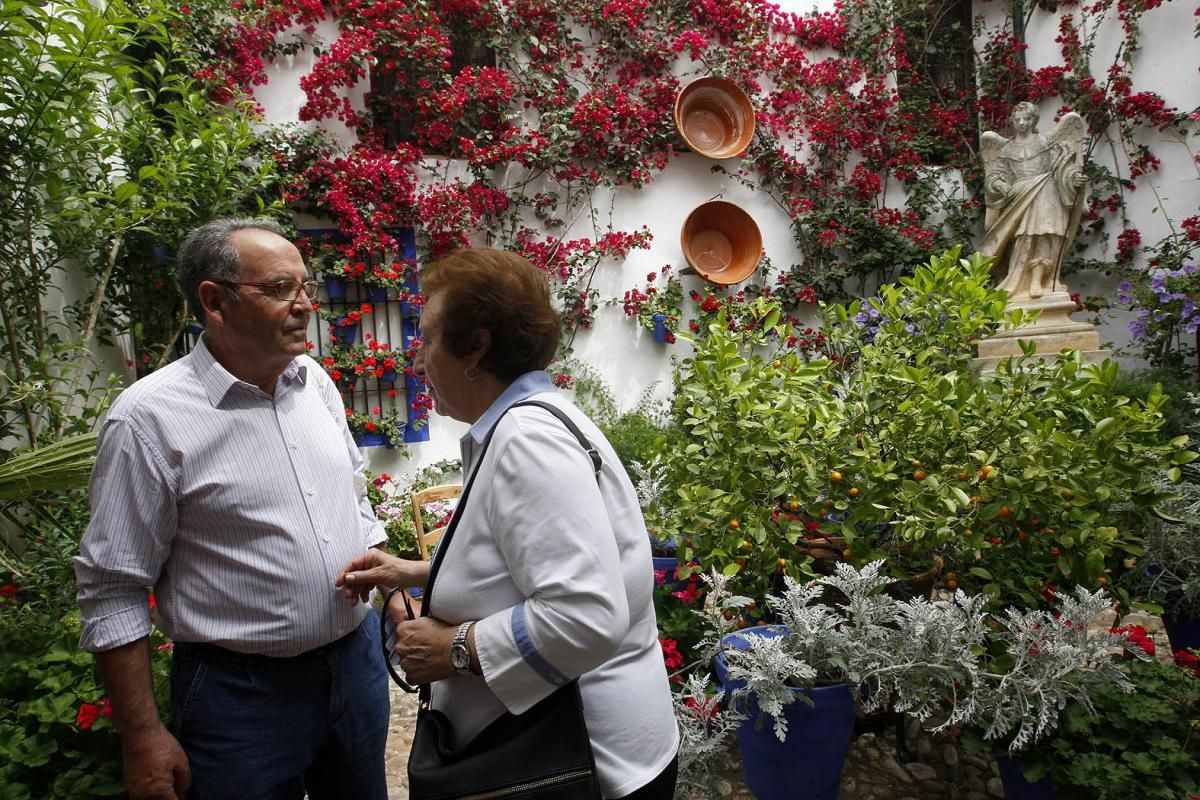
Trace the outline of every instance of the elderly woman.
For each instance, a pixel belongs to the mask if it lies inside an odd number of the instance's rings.
[[[577,678],[604,798],[671,798],[674,791],[678,737],[652,602],[653,580],[649,540],[632,483],[599,428],[554,389],[544,369],[555,353],[560,327],[544,275],[525,259],[505,251],[483,248],[454,253],[422,271],[421,345],[413,368],[426,379],[437,412],[473,426],[461,441],[464,475],[476,474],[472,490],[431,587],[433,616],[398,621],[395,651],[410,682],[432,683],[432,707],[447,714],[462,745],[506,710],[519,715],[571,679]],[[402,560],[374,550],[347,564],[340,582],[356,600],[369,587],[425,586],[431,564]],[[564,411],[598,452],[603,462],[599,475],[576,437],[550,411],[534,406],[510,407],[524,400],[542,400]],[[480,458],[489,431],[493,437]]]

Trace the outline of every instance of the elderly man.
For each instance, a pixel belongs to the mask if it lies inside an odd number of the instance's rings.
[[[220,220],[189,233],[177,256],[183,287],[192,306],[203,313],[206,331],[192,353],[134,384],[119,396],[104,421],[91,488],[92,517],[75,564],[83,622],[82,648],[94,652],[123,745],[126,786],[132,798],[144,798],[385,798],[384,750],[388,713],[387,680],[374,612],[347,604],[334,584],[343,563],[387,538],[365,498],[362,461],[346,425],[343,404],[330,378],[304,353],[315,286],[298,251],[269,220]],[[159,719],[152,692],[148,655],[148,587],[155,588],[160,626],[175,642],[172,670],[172,732]]]

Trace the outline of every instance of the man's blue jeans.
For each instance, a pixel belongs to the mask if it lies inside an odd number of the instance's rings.
[[[382,657],[377,616],[373,611],[355,632],[325,647],[291,658],[244,655],[208,645],[176,644],[172,666],[172,705],[174,730],[191,763],[192,782],[188,800],[301,800],[306,792],[311,800],[351,798],[358,800],[387,800],[384,754],[389,716],[388,680]]]

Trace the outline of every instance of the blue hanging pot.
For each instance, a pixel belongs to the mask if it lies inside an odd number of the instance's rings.
[[[330,300],[344,300],[347,295],[348,280],[343,276],[339,275],[327,275],[323,277],[323,284],[327,295]]]
[[[363,432],[356,435],[356,443],[361,447],[386,446],[390,446],[390,441],[386,435],[378,432]]]
[[[356,322],[344,325],[338,321],[333,321],[330,326],[332,336],[338,343],[351,345],[357,343],[360,324]]]
[[[660,314],[654,314],[652,318],[654,326],[653,329],[653,336],[655,341],[660,344],[666,344],[668,331],[666,324],[666,314],[658,313]]]
[[[388,298],[388,292],[386,287],[373,285],[368,285],[367,290],[367,297],[369,302],[377,304],[386,302]]]

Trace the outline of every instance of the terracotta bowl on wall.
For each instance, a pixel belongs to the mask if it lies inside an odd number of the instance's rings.
[[[760,263],[762,252],[762,241],[759,229],[752,217],[738,205],[725,200],[712,200],[697,206],[688,216],[681,229],[681,244],[686,260],[701,276],[715,283],[726,285],[738,283],[752,274]]]
[[[678,92],[674,109],[675,123],[681,135],[692,150],[708,158],[723,159],[735,156],[747,147],[755,129],[755,111],[747,95],[733,82],[724,78],[710,76],[693,80]]]

